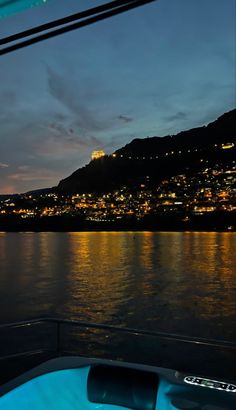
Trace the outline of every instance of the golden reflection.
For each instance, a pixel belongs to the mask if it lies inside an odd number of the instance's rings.
[[[168,252],[160,253],[161,262],[161,266],[168,266],[173,268],[168,271],[171,279],[168,287],[163,290],[160,296],[161,301],[172,299],[172,310],[176,319],[181,319],[188,311],[189,316],[196,316],[203,319],[215,317],[217,313],[225,317],[227,313],[235,318],[236,306],[236,296],[231,284],[235,283],[235,272],[236,260],[234,252],[234,247],[236,236],[234,233],[234,241],[231,233],[206,233],[198,232],[190,235],[185,233],[178,233],[173,242],[169,241]]]
[[[154,234],[151,232],[144,232],[140,235],[141,237],[141,245],[140,254],[138,255],[141,264],[145,270],[153,269],[153,256],[152,258],[153,250],[153,238]]]
[[[71,263],[70,267],[71,275],[71,282],[72,286],[70,292],[72,300],[68,301],[67,308],[72,316],[85,316],[96,322],[102,322],[116,320],[118,318],[118,311],[121,301],[128,301],[130,297],[129,284],[129,270],[124,267],[127,248],[125,243],[126,239],[123,233],[91,232],[89,233],[73,233],[69,234],[70,240],[70,247]]]
[[[126,233],[118,232],[114,233],[108,232],[92,233],[77,233],[69,234],[71,262],[70,268],[71,276],[69,293],[72,299],[67,302],[66,312],[70,315],[75,316],[81,315],[98,322],[114,322],[116,318],[124,317],[126,321],[137,320],[144,328],[147,322],[158,320],[161,326],[172,317],[175,321],[174,325],[178,325],[178,321],[185,321],[192,317],[197,321],[212,319],[220,309],[224,316],[228,310],[235,312],[235,298],[232,291],[231,286],[235,269],[235,256],[232,262],[233,243],[231,233],[222,234],[216,233],[172,233],[132,232]],[[155,319],[148,314],[153,308],[157,312]]]
[[[2,282],[4,278],[4,277],[7,273],[6,270],[3,269],[3,266],[5,266],[7,262],[7,249],[6,234],[2,232],[0,232],[0,259],[1,263],[0,276],[0,282]]]
[[[17,315],[21,318],[49,313],[67,317],[97,322],[103,322],[161,330],[191,333],[191,329],[201,336],[207,333],[217,336],[220,328],[225,334],[232,332],[236,309],[235,281],[236,271],[236,233],[193,233],[169,232],[165,233],[143,232],[79,232],[77,233],[33,233],[11,234],[0,236],[0,297],[4,306],[13,306],[11,315]]]

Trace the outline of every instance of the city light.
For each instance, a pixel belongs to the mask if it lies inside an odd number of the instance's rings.
[[[105,221],[112,221],[131,216],[137,219],[141,219],[147,215],[154,215],[168,212],[172,212],[176,213],[180,212],[184,214],[182,220],[187,220],[193,215],[199,215],[208,214],[217,211],[231,212],[236,210],[236,168],[233,162],[226,166],[218,164],[213,167],[204,168],[194,175],[182,174],[163,179],[159,184],[154,184],[151,176],[144,176],[140,184],[135,188],[124,186],[109,192],[98,193],[90,192],[77,193],[72,195],[62,195],[56,192],[38,196],[23,194],[13,201],[8,198],[4,200],[0,201],[0,214],[6,216],[13,215],[17,215],[21,218],[45,217],[60,216],[65,215],[74,216],[79,215],[88,220]]]

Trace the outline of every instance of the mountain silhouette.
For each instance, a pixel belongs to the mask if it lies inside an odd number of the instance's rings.
[[[58,192],[66,194],[89,192],[104,192],[113,190],[123,186],[127,186],[136,188],[147,177],[151,186],[156,186],[161,180],[175,175],[184,174],[193,174],[198,172],[204,167],[212,167],[222,165],[236,159],[236,108],[222,115],[215,121],[210,123],[206,126],[195,128],[172,135],[161,137],[151,137],[140,139],[135,139],[112,154],[91,161],[90,163],[74,172],[68,177],[62,180],[56,188]]]

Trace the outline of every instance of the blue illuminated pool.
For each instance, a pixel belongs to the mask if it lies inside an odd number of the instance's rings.
[[[3,387],[0,399],[0,410],[78,410],[122,410],[126,409],[139,410],[181,410],[185,409],[200,410],[236,410],[236,393],[232,391],[224,391],[220,389],[215,389],[211,381],[205,382],[201,385],[194,385],[185,382],[186,377],[179,374],[172,370],[121,363],[69,357],[51,360],[36,368]],[[190,376],[189,380],[198,380]],[[217,381],[216,386],[222,386]]]

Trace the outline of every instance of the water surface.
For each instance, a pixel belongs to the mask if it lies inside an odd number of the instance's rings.
[[[204,337],[215,337],[225,339],[236,339],[236,252],[236,233],[162,233],[140,232],[83,232],[81,233],[0,233],[0,298],[1,304],[0,321],[4,322],[49,315],[89,321],[185,334]]]

